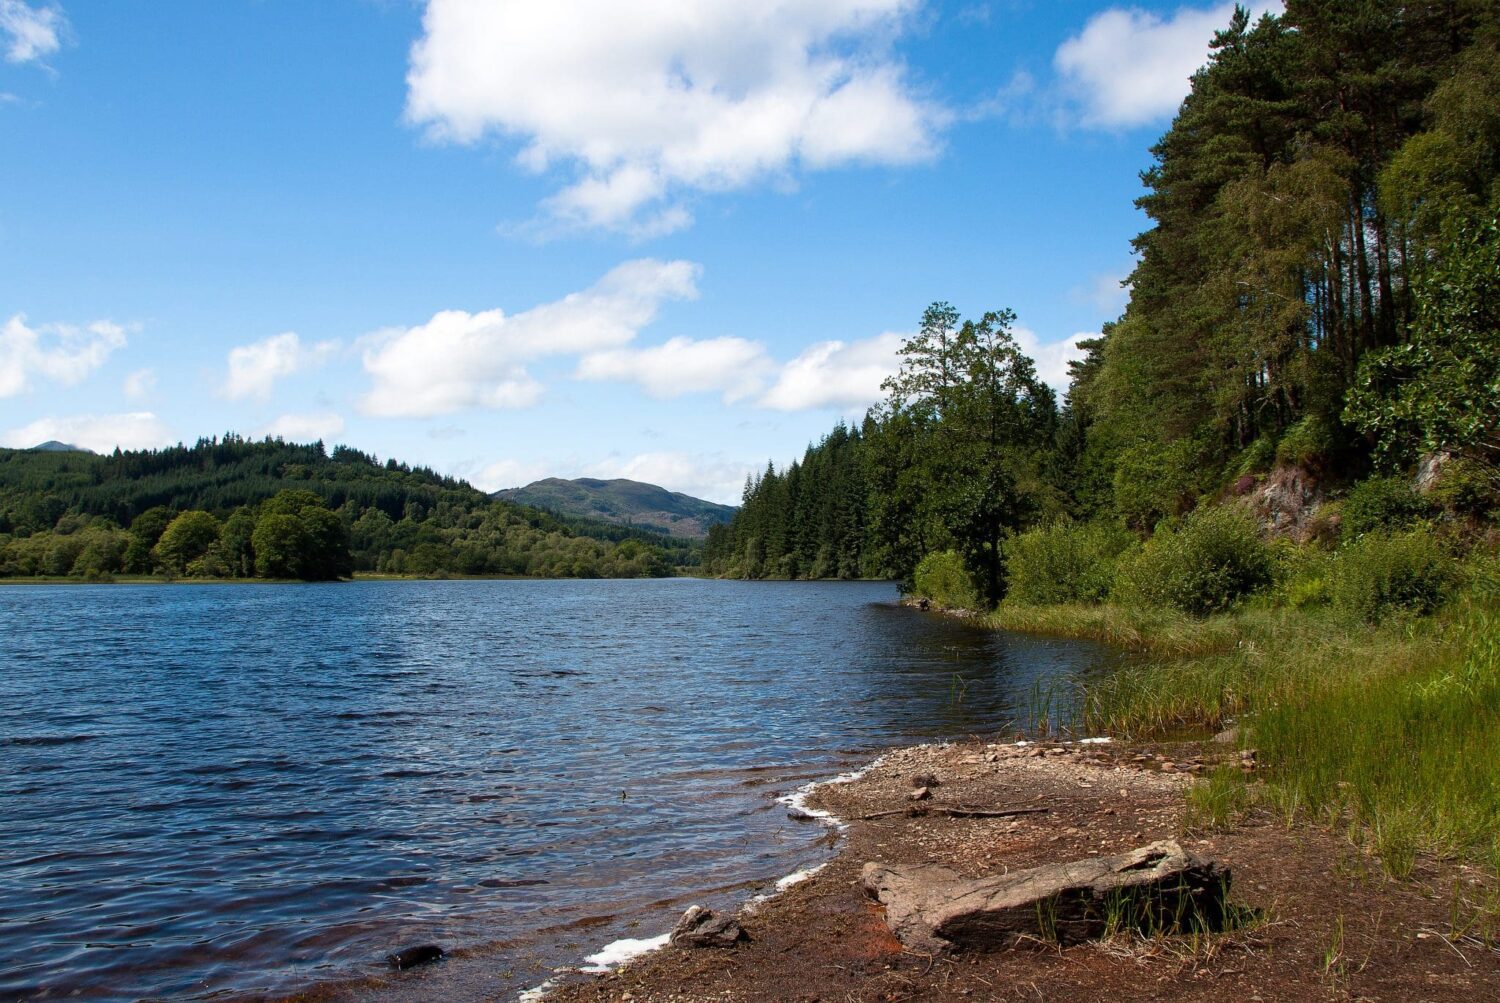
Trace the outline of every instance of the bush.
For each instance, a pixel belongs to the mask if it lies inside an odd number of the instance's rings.
[[[1356,485],[1342,505],[1342,531],[1346,539],[1373,532],[1393,532],[1409,529],[1434,512],[1431,503],[1416,493],[1404,479],[1393,477],[1372,477]]]
[[[1276,460],[1277,451],[1275,443],[1268,437],[1260,436],[1251,445],[1241,452],[1235,468],[1235,477],[1238,478],[1268,472]]]
[[[1419,614],[1433,611],[1448,597],[1457,579],[1457,565],[1433,537],[1423,531],[1397,535],[1369,534],[1348,545],[1339,553],[1329,576],[1327,593],[1334,608],[1350,616],[1373,623],[1383,614],[1395,610],[1407,610]]]
[[[1467,458],[1458,458],[1451,461],[1443,471],[1428,496],[1432,503],[1455,515],[1494,520],[1500,513],[1500,472]]]
[[[941,607],[953,609],[975,609],[980,605],[979,592],[969,571],[958,553],[952,550],[929,554],[918,564],[913,577],[913,594],[926,598]]]
[[[1332,553],[1313,545],[1299,545],[1281,539],[1271,545],[1275,563],[1274,574],[1276,584],[1273,603],[1297,609],[1325,604],[1329,601],[1328,580],[1335,557]]]
[[[1118,560],[1135,542],[1133,535],[1116,524],[1098,522],[1085,524],[1059,523],[1012,537],[1004,545],[1009,599],[1033,605],[1050,605],[1073,602],[1099,602],[1106,598],[1111,588]]]
[[[1218,507],[1196,511],[1178,527],[1163,526],[1138,554],[1121,562],[1114,585],[1114,597],[1127,605],[1158,605],[1174,607],[1199,616],[1223,610],[1271,582],[1273,566],[1269,549],[1261,539],[1252,517],[1237,509]]]
[[[1275,456],[1278,463],[1306,467],[1315,467],[1334,450],[1334,434],[1327,421],[1317,414],[1309,414],[1287,428],[1277,444]]]

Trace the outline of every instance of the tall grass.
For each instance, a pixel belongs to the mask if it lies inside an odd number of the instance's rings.
[[[1166,609],[1082,605],[1034,607],[1003,604],[987,620],[999,628],[1087,637],[1132,647],[1139,656],[1106,676],[1083,682],[1072,701],[1050,693],[1048,705],[1074,704],[1078,724],[1090,732],[1143,741],[1207,733],[1237,719],[1245,742],[1258,748],[1264,800],[1288,816],[1340,821],[1375,851],[1388,874],[1409,874],[1421,854],[1467,858],[1500,871],[1500,591],[1494,561],[1469,563],[1466,591],[1432,616],[1388,615],[1374,625],[1332,606],[1254,606],[1200,620]],[[1233,780],[1227,773],[1196,808],[1215,823],[1236,798],[1224,789]]]
[[[1304,681],[1300,699],[1269,702],[1255,717],[1252,736],[1272,770],[1272,796],[1288,810],[1344,814],[1364,824],[1387,870],[1399,875],[1410,869],[1415,851],[1480,858],[1500,870],[1500,647],[1500,612],[1494,605],[1470,602],[1451,612],[1433,631],[1415,634],[1363,667]]]

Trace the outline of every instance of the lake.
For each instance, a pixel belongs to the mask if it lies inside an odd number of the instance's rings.
[[[691,901],[728,908],[831,852],[821,826],[790,820],[776,797],[864,762],[883,746],[924,739],[986,735],[1021,719],[1037,686],[1096,669],[1110,657],[1099,645],[994,633],[896,605],[896,588],[881,584],[678,581],[393,581],[319,585],[15,586],[0,589],[0,999],[264,998],[347,980],[351,999],[392,949],[430,941],[462,952],[445,967],[450,999],[512,993],[618,938],[658,935]]]

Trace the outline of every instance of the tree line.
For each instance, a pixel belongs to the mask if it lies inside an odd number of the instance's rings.
[[[645,531],[568,519],[488,497],[465,482],[340,446],[329,453],[323,445],[250,440],[231,434],[168,449],[97,454],[0,450],[0,576],[68,576],[98,579],[120,574],[234,578],[253,577],[323,580],[348,577],[356,571],[419,575],[518,575],[542,577],[645,577],[666,575],[697,557],[689,544]]]
[[[934,303],[902,350],[900,369],[856,431],[840,427],[782,471],[771,467],[747,484],[740,516],[708,539],[704,565],[718,574],[757,577],[910,577],[925,555],[954,552],[981,595],[993,602],[1006,594],[1005,539],[1062,520],[1105,520],[1144,535],[1201,505],[1245,489],[1276,466],[1296,466],[1330,490],[1339,491],[1374,474],[1407,470],[1422,454],[1447,453],[1468,465],[1472,511],[1491,512],[1500,478],[1500,13],[1492,2],[1465,0],[1415,4],[1377,0],[1347,5],[1288,0],[1284,14],[1258,18],[1237,7],[1165,135],[1154,145],[1139,204],[1151,225],[1133,241],[1138,257],[1124,314],[1087,343],[1064,401],[1057,401],[1016,345],[1008,310],[965,321],[948,304]]]

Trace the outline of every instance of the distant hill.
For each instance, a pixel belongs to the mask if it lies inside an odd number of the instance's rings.
[[[28,449],[32,452],[68,452],[91,453],[93,451],[55,440],[49,440]]]
[[[282,491],[311,493],[338,516],[348,534],[354,570],[408,574],[522,575],[537,577],[634,577],[669,573],[674,566],[695,565],[700,545],[653,529],[553,513],[491,496],[461,480],[338,445],[330,454],[322,443],[300,444],[227,436],[159,450],[118,452],[107,456],[55,448],[0,451],[0,576],[84,574],[81,554],[89,554],[89,569],[103,573],[148,573],[156,570],[151,551],[175,514],[196,510],[208,513],[223,527],[241,526]]]
[[[654,485],[626,479],[605,480],[590,478],[571,479],[547,478],[523,487],[496,492],[494,497],[566,516],[600,520],[623,525],[654,528],[680,538],[704,539],[712,525],[729,521],[737,510],[733,507],[714,503]]]

